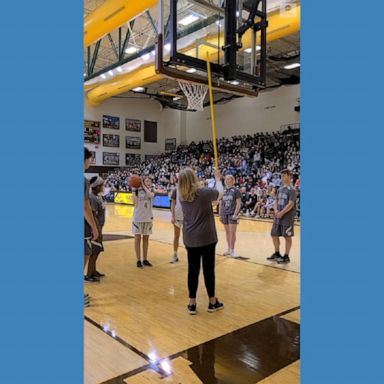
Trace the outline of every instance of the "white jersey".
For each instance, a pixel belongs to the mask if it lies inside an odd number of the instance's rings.
[[[146,192],[144,189],[140,188],[137,192],[137,200],[134,210],[133,218],[133,222],[138,222],[136,223],[145,222],[150,222],[153,220],[152,205],[152,198],[148,197]]]

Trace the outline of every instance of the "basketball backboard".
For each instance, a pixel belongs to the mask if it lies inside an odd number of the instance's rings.
[[[157,72],[169,77],[197,83],[207,83],[207,60],[210,60],[213,79],[213,87],[218,90],[239,95],[257,96],[259,88],[265,88],[266,66],[266,33],[267,23],[266,0],[160,0],[158,15],[158,34],[156,68]]]

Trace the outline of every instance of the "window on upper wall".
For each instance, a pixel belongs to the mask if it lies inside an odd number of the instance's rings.
[[[149,121],[144,120],[144,142],[158,143],[157,142],[157,122]]]

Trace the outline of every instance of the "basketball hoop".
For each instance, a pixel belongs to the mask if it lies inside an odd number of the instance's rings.
[[[208,90],[208,86],[204,84],[187,82],[186,81],[178,80],[178,85],[179,83],[180,88],[188,99],[188,110],[204,111],[204,101]]]

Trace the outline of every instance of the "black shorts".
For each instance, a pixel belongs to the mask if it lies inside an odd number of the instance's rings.
[[[279,223],[274,221],[271,232],[271,236],[276,237],[293,237],[294,235],[294,223],[282,224]]]
[[[233,218],[233,214],[222,214],[220,217],[222,222],[224,225],[233,224],[238,224],[238,220],[234,220]]]

